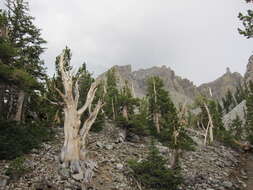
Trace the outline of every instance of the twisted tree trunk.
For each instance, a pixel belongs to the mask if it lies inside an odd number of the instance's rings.
[[[25,97],[25,92],[22,90],[20,90],[18,94],[17,109],[17,111],[14,117],[14,120],[17,121],[21,121],[22,117],[23,106]]]
[[[59,64],[59,68],[64,89],[64,93],[56,88],[57,92],[59,93],[62,98],[64,102],[64,132],[65,138],[63,147],[61,151],[60,159],[63,163],[65,167],[70,167],[73,173],[79,173],[83,174],[84,168],[83,164],[79,161],[86,159],[86,151],[87,153],[86,142],[88,133],[98,114],[100,109],[103,105],[100,99],[92,111],[92,104],[97,88],[96,82],[92,83],[87,95],[85,104],[80,108],[78,108],[79,94],[78,78],[74,84],[72,73],[64,68],[65,63],[64,56],[64,51],[60,57]],[[81,116],[87,109],[89,113],[88,117],[81,126]]]

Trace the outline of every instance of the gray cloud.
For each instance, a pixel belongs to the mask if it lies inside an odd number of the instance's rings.
[[[147,68],[156,65],[166,65],[172,68],[177,74],[192,80],[197,84],[213,80],[225,72],[225,67],[230,67],[232,71],[237,71],[243,74],[245,71],[248,58],[251,54],[253,49],[252,40],[246,40],[238,34],[237,29],[240,23],[237,18],[238,13],[247,9],[249,5],[245,4],[243,0],[203,0],[173,0],[168,1],[162,0],[85,0],[87,1],[79,0],[68,1],[58,0],[38,0],[34,1],[30,0],[30,3],[32,15],[36,17],[36,24],[43,29],[43,37],[48,41],[47,50],[43,56],[45,60],[50,74],[54,72],[54,59],[67,44],[72,49],[73,55],[72,63],[77,67],[85,60],[88,64],[88,68],[96,75],[116,64],[120,65],[131,64],[134,69]]]

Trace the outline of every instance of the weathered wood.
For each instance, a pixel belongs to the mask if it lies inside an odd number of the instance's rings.
[[[153,116],[153,120],[158,134],[159,132],[160,134],[161,129],[160,128],[160,117],[159,117],[160,115],[157,111],[156,109],[155,112]],[[153,88],[155,99],[155,104],[157,104],[157,94],[155,80],[153,77]]]
[[[25,92],[22,90],[20,90],[18,94],[17,109],[17,111],[14,118],[15,121],[21,121],[22,117],[23,106],[25,98]]]
[[[209,109],[206,103],[204,103],[204,106],[207,112],[209,120],[209,126],[210,124],[209,130],[210,140],[211,144],[214,140],[213,133],[213,129],[214,127],[212,117],[210,113]]]
[[[103,105],[100,99],[93,110],[91,110],[92,106],[91,106],[94,99],[97,88],[97,82],[92,83],[87,95],[85,103],[80,109],[78,109],[79,93],[78,78],[73,86],[74,81],[73,78],[72,73],[64,68],[64,51],[60,57],[59,64],[59,68],[63,85],[64,92],[62,92],[56,88],[56,90],[62,98],[64,102],[64,136],[65,134],[64,143],[61,152],[60,159],[63,163],[65,167],[69,167],[73,173],[82,173],[84,169],[80,161],[81,159],[86,161],[86,154],[87,150],[86,145],[86,140],[90,129],[92,125],[95,121],[100,110]],[[83,126],[81,123],[81,116],[88,108],[88,118],[85,120]]]

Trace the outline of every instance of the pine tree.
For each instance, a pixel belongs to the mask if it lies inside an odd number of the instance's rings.
[[[119,111],[118,99],[119,95],[119,91],[117,87],[117,81],[116,72],[114,68],[113,68],[107,72],[106,77],[106,95],[105,100],[106,104],[104,108],[106,114],[108,118],[113,120],[115,121],[118,115]]]
[[[135,107],[139,105],[138,99],[133,97],[133,95],[132,90],[131,90],[127,81],[125,81],[125,85],[123,87],[120,91],[118,98],[118,103],[120,111],[122,114],[123,118],[127,121],[131,119],[131,116],[132,114],[133,116]]]
[[[7,9],[7,14],[1,11],[0,26],[1,35],[0,44],[0,49],[1,53],[0,60],[0,77],[10,84],[8,90],[10,91],[10,95],[8,103],[10,109],[8,115],[8,119],[13,119],[17,121],[26,120],[26,118],[36,114],[31,112],[37,109],[32,110],[36,104],[31,104],[28,102],[36,102],[39,98],[35,90],[39,90],[41,94],[44,89],[42,82],[46,77],[44,64],[40,57],[44,50],[43,44],[45,44],[45,40],[41,36],[40,30],[33,24],[34,18],[30,16],[28,3],[23,0],[6,0]],[[13,102],[17,98],[17,103]]]
[[[142,99],[142,100],[133,97],[133,91],[130,87],[127,81],[125,81],[125,85],[123,87],[120,91],[120,93],[118,97],[118,103],[120,111],[121,116],[117,116],[117,125],[122,128],[125,129],[126,138],[130,139],[133,134],[141,136],[146,136],[148,133],[148,120],[147,103],[146,99]]]
[[[148,80],[148,90],[147,95],[149,103],[150,118],[152,118],[151,120],[155,130],[153,131],[158,134],[159,134],[165,125],[172,126],[176,123],[177,123],[178,120],[175,107],[169,96],[169,93],[165,90],[163,89],[164,87],[163,81],[158,77],[154,76],[155,77],[150,77]]]
[[[222,138],[222,136],[225,130],[222,119],[222,114],[220,109],[218,105],[220,105],[215,102],[216,101],[209,100],[208,106],[213,120],[214,128],[214,135],[215,139]]]
[[[5,0],[8,8],[8,22],[9,38],[11,42],[17,51],[17,57],[15,57],[15,62],[11,63],[17,67],[23,69],[30,74],[35,78],[40,80],[45,79],[45,71],[44,62],[40,59],[40,55],[43,53],[45,48],[43,46],[46,42],[41,36],[41,30],[36,27],[33,23],[34,19],[29,13],[29,6],[27,1],[21,0]]]
[[[22,89],[22,92],[26,91],[31,93],[36,88],[40,87],[38,81],[23,69],[18,67],[13,64],[16,60],[19,55],[18,50],[15,46],[10,39],[9,30],[9,18],[7,16],[6,12],[1,10],[0,13],[0,82],[2,83],[0,91],[1,97],[0,109],[5,109],[3,118],[8,119],[16,119],[20,120],[22,108],[24,97],[25,96],[19,96],[18,103],[21,98],[21,106],[17,106],[18,109],[15,109],[14,102],[15,97],[16,89]],[[9,103],[5,104],[3,103],[4,99]],[[4,93],[9,90],[8,94]],[[17,118],[17,114],[18,116],[20,118]]]
[[[229,128],[233,133],[233,138],[237,140],[241,140],[242,138],[243,129],[243,125],[242,121],[238,115],[235,116],[237,117],[233,120],[232,121],[229,127]]]
[[[246,99],[246,88],[243,87],[242,84],[240,84],[236,87],[236,91],[234,95],[237,102],[237,104],[239,104],[244,100]]]
[[[238,29],[239,33],[244,36],[248,38],[252,38],[253,36],[253,10],[249,10],[248,9],[247,14],[245,14],[239,13],[238,17],[240,21],[241,21],[243,25],[243,29],[239,28]],[[247,3],[253,3],[253,1],[251,0],[246,0]]]
[[[151,133],[158,138],[161,142],[175,150],[192,150],[194,144],[191,138],[189,137],[184,129],[187,125],[185,121],[186,117],[183,112],[179,114],[176,108],[171,100],[167,91],[163,89],[164,85],[162,80],[158,77],[151,77],[148,81],[148,93],[147,95],[149,103],[149,116],[151,123],[152,128],[151,129]],[[161,130],[157,130],[157,121]],[[156,118],[156,114],[159,116]]]
[[[226,94],[224,98],[222,98],[223,106],[225,110],[225,113],[228,113],[237,105],[235,96],[233,95],[230,89],[229,89]]]

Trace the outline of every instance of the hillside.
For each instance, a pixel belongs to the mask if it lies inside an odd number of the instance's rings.
[[[128,161],[133,159],[138,160],[144,160],[147,156],[150,138],[145,138],[141,139],[137,142],[130,141],[123,143],[117,143],[117,136],[118,132],[116,127],[111,123],[107,123],[103,131],[96,133],[91,133],[89,145],[90,157],[95,160],[97,164],[92,182],[89,186],[89,189],[98,190],[139,190],[136,179],[132,175],[131,170],[128,165]],[[233,178],[233,173],[239,165],[240,157],[239,153],[229,148],[223,146],[218,143],[211,146],[202,146],[203,138],[191,133],[197,144],[194,151],[189,151],[184,153],[181,160],[182,174],[185,182],[181,185],[180,189],[195,190],[206,190],[211,188],[228,189],[236,189],[242,187],[243,181]],[[58,155],[63,142],[63,129],[57,127],[55,141],[44,143],[41,149],[34,149],[32,153],[25,155],[25,167],[27,171],[17,180],[11,180],[4,190],[16,190],[20,189],[29,190],[81,190],[81,184],[78,174],[71,174],[69,170],[64,168],[59,168],[59,164]],[[173,151],[157,142],[156,146],[165,158],[170,158]],[[0,184],[3,180],[1,176],[8,167],[10,167],[10,163],[5,161],[0,161]]]

